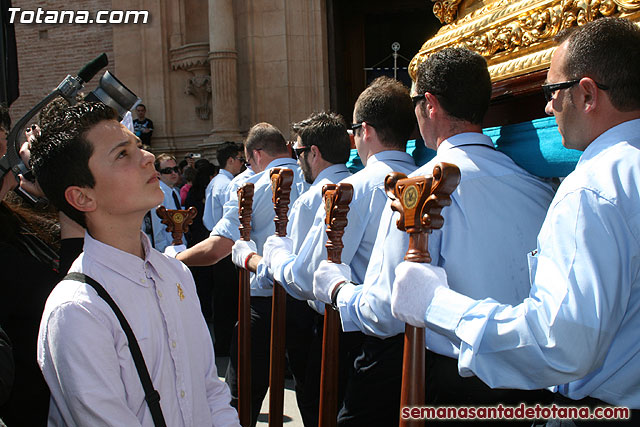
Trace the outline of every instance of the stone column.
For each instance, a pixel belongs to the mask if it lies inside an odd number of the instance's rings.
[[[239,131],[239,125],[237,79],[237,55],[235,37],[235,27],[232,0],[208,0],[209,26],[209,44],[210,50],[208,56],[211,69],[212,124],[211,134],[204,145],[208,145],[217,143],[227,140],[242,141]]]

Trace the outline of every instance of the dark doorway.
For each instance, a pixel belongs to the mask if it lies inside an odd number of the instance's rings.
[[[396,42],[400,44],[397,60],[397,78],[409,86],[411,82],[407,69],[410,61],[424,43],[437,32],[441,25],[432,12],[432,3],[424,0],[327,0],[327,15],[329,42],[330,97],[331,110],[341,113],[349,123],[351,122],[354,102],[367,84],[380,75],[394,76],[394,64],[392,43]]]

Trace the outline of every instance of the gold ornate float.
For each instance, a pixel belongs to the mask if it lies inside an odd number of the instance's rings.
[[[430,40],[426,41],[417,55],[413,58],[409,67],[410,76],[414,79],[418,65],[432,53],[445,47],[464,46],[481,54],[487,59],[493,83],[548,68],[552,52],[556,48],[552,38],[561,30],[588,22],[603,16],[621,16],[636,22],[640,21],[640,0],[434,0],[434,13],[444,25]]]

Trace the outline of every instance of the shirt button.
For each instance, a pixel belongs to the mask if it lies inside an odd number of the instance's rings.
[[[181,398],[184,398],[185,397],[185,393],[186,392],[182,391],[180,393]]]
[[[146,284],[146,280],[144,278],[139,281],[144,284],[145,282]]]
[[[162,291],[158,290],[157,293],[160,298],[164,297],[163,296],[163,295]]]
[[[172,348],[176,348],[176,344],[177,345],[175,341],[172,341],[171,346],[172,344]]]

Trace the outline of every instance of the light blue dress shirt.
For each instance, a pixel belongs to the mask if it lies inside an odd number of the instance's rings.
[[[551,184],[526,172],[504,154],[494,149],[490,138],[480,133],[464,133],[453,136],[440,144],[435,158],[414,172],[411,176],[432,175],[435,164],[445,162],[457,165],[461,173],[461,182],[451,196],[452,204],[443,209],[444,224],[441,230],[435,230],[428,236],[429,250],[433,264],[445,268],[451,289],[480,298],[490,297],[505,303],[517,303],[527,296],[530,288],[526,253],[535,247],[536,238],[554,194]],[[360,330],[367,334],[386,337],[404,332],[405,324],[392,316],[390,308],[392,285],[395,278],[395,268],[402,260],[408,248],[409,238],[406,232],[398,230],[396,224],[399,214],[392,211],[388,201],[381,220],[377,238],[363,285],[353,288],[344,288],[337,296],[344,331]],[[455,358],[458,353],[458,341],[451,342],[442,336],[427,330],[426,343],[430,350]]]
[[[146,234],[152,240],[152,244],[155,249],[161,252],[171,243],[172,239],[168,242],[167,239],[166,226],[162,223],[156,212],[156,208],[150,209],[149,215],[151,219],[151,229],[153,236]],[[144,229],[144,222],[143,224],[143,231]]]
[[[328,167],[319,173],[310,188],[295,201],[291,206],[289,213],[289,220],[287,228],[287,235],[292,239],[294,252],[297,252],[312,227],[316,213],[323,204],[323,200],[322,189],[325,184],[335,184],[352,175],[344,164],[336,164]]]
[[[353,187],[353,196],[347,217],[348,222],[342,239],[344,247],[341,258],[343,263],[352,266],[352,280],[362,282],[376,237],[381,214],[387,199],[384,189],[384,178],[392,171],[408,174],[417,168],[413,158],[405,152],[392,150],[381,152],[369,157],[365,168],[340,182],[350,183]],[[313,293],[313,274],[322,260],[328,259],[325,244],[327,240],[325,220],[325,209],[322,205],[316,212],[312,227],[298,251],[297,255],[291,255],[273,274],[274,278],[295,298],[303,300],[315,300]]]
[[[164,199],[161,205],[168,209],[183,209],[180,205],[176,206],[172,193],[176,194],[180,201],[180,196],[178,188],[172,188],[167,185],[163,181],[159,180],[160,187],[164,194]],[[173,240],[172,234],[166,230],[166,225],[162,224],[159,219],[156,223],[157,215],[154,208],[151,214],[156,216],[153,220],[154,231],[156,224],[159,224],[164,235],[164,239],[163,244],[155,240],[157,251],[164,251],[165,247],[171,244]],[[186,239],[183,234],[182,240],[184,245],[186,245]],[[154,232],[154,241],[155,239],[155,230]],[[164,247],[160,247],[164,244]]]
[[[583,153],[575,170],[562,183],[553,201],[538,237],[537,254],[530,257],[532,284],[529,296],[518,306],[500,304],[492,299],[476,300],[450,290],[437,293],[424,318],[430,328],[460,342],[459,371],[464,376],[475,374],[491,387],[533,389],[551,386],[565,396],[575,400],[591,396],[612,404],[640,409],[640,227],[640,120],[632,120],[611,128],[592,142]]]
[[[220,169],[219,173],[214,177],[206,188],[205,203],[203,215],[203,223],[207,230],[211,231],[218,221],[222,218],[224,205],[228,199],[229,195],[227,188],[233,177],[232,173],[224,169]]]
[[[269,163],[264,171],[253,175],[244,182],[254,182],[253,210],[251,224],[251,239],[255,242],[258,252],[262,254],[262,248],[267,237],[275,233],[274,219],[275,215],[272,199],[272,192],[270,176],[271,169],[275,167],[292,169],[294,173],[294,180],[291,188],[290,199],[292,204],[309,186],[304,180],[302,173],[295,160],[288,158],[278,158]],[[225,205],[223,218],[218,222],[211,232],[212,236],[218,235],[234,241],[240,239],[238,209],[239,211],[237,191],[231,191],[229,199]],[[257,282],[271,280],[266,276],[257,277],[251,273],[251,296],[271,296],[273,292],[270,285],[265,283],[261,284]]]

